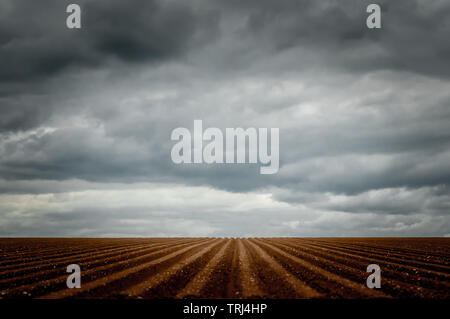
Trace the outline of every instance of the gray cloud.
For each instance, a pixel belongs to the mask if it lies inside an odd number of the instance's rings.
[[[156,62],[177,56],[192,46],[197,46],[210,39],[216,31],[215,13],[174,1],[130,1],[126,3],[119,1],[89,1],[85,0],[76,2],[82,7],[82,21],[84,28],[77,30],[70,30],[65,27],[66,7],[72,1],[62,1],[48,0],[38,3],[21,0],[17,1],[8,1],[3,5],[6,11],[1,21],[0,41],[2,48],[0,57],[1,67],[0,79],[4,81],[29,81],[37,77],[50,76],[69,67],[93,67],[106,63],[111,59],[132,63],[144,61],[152,61]]]
[[[124,184],[161,183],[195,188],[201,186],[216,190],[222,196],[270,192],[279,205],[288,205],[281,217],[273,210],[256,209],[245,218],[220,209],[219,200],[210,202],[201,214],[171,206],[176,215],[162,217],[154,206],[134,207],[131,201],[123,211],[113,206],[106,210],[96,206],[71,207],[67,197],[57,209],[42,199],[43,209],[27,205],[19,219],[6,216],[14,200],[4,197],[0,235],[46,235],[57,225],[61,225],[60,231],[51,235],[91,235],[96,234],[145,235],[145,228],[162,235],[191,235],[184,228],[198,229],[197,234],[236,235],[444,235],[449,233],[448,190],[450,179],[450,102],[448,25],[449,4],[443,1],[381,1],[383,29],[370,31],[365,26],[367,1],[192,1],[188,3],[176,1],[79,1],[83,11],[82,30],[68,30],[65,26],[65,2],[47,0],[45,4],[25,1],[3,1],[0,16],[0,191],[5,195],[79,194],[91,190],[120,192]],[[206,127],[280,127],[280,171],[277,175],[261,176],[257,165],[175,165],[170,160],[170,132],[177,127],[192,128],[194,119],[202,119]],[[267,228],[254,228],[251,221],[267,219]],[[243,196],[239,198],[233,211],[246,203]]]

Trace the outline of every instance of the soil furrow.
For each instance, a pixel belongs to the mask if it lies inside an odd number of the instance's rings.
[[[305,245],[293,244],[285,241],[281,242],[269,241],[274,245],[285,251],[319,266],[328,271],[339,274],[344,277],[354,281],[364,283],[369,275],[366,270],[368,264],[357,260],[340,258],[334,254],[330,254],[324,253],[319,250],[305,248]],[[443,296],[443,292],[447,291],[446,286],[443,287],[439,281],[429,281],[427,285],[424,280],[420,281],[421,285],[416,284],[413,277],[408,274],[403,274],[399,272],[393,272],[388,269],[382,264],[383,291],[391,295],[406,297],[419,297],[424,294],[435,297]]]
[[[218,267],[220,262],[222,262],[226,255],[227,250],[229,252],[229,248],[232,247],[232,240],[227,240],[225,245],[221,247],[217,254],[213,257],[203,269],[197,273],[193,279],[176,295],[176,298],[184,298],[188,296],[194,297],[202,297],[201,292],[209,281],[218,282],[212,279],[213,278],[212,274]]]
[[[196,246],[192,243],[183,243],[181,244],[175,245],[163,248],[153,252],[129,259],[125,258],[119,261],[85,270],[82,269],[82,282],[88,282],[96,280],[99,278],[107,277],[121,270],[135,266],[145,262],[150,261],[182,248]],[[67,290],[66,283],[67,275],[65,267],[62,267],[59,272],[61,275],[57,277],[45,280],[35,281],[32,283],[17,287],[12,287],[0,292],[3,295],[18,296],[22,295],[23,297],[38,296],[43,294],[48,290],[54,291]],[[72,294],[76,294],[79,289],[72,290]],[[201,240],[197,240],[204,243],[205,239]]]
[[[353,258],[358,258],[362,260],[366,260],[370,263],[384,263],[391,266],[400,267],[406,271],[410,271],[428,277],[432,276],[432,278],[438,277],[445,278],[447,281],[450,277],[450,273],[444,269],[442,269],[444,265],[438,268],[443,271],[436,271],[434,266],[426,265],[426,266],[418,262],[417,263],[411,262],[402,262],[385,256],[381,256],[378,254],[362,253],[347,249],[342,249],[336,246],[328,246],[312,244],[305,244],[305,246],[314,247],[319,247],[333,251],[334,254],[339,254],[347,256]]]
[[[366,296],[380,298],[388,298],[389,296],[381,292],[376,291],[369,289],[364,285],[357,282],[352,281],[341,276],[330,272],[295,256],[288,253],[278,248],[271,244],[266,243],[258,239],[252,239],[260,245],[272,250],[273,252],[277,253],[286,258],[307,269],[312,272],[317,274],[340,285],[355,291],[362,296]]]
[[[36,280],[36,279],[43,280],[49,279],[56,276],[61,273],[61,269],[69,264],[77,264],[84,270],[93,268],[110,263],[110,262],[115,263],[122,260],[128,259],[132,261],[134,257],[139,257],[160,249],[176,245],[176,243],[165,243],[167,244],[153,245],[147,248],[147,246],[143,246],[137,249],[129,250],[122,250],[111,255],[107,254],[103,254],[92,258],[82,259],[72,258],[69,263],[65,263],[47,264],[47,267],[42,268],[51,268],[48,270],[43,270],[30,273],[17,278],[18,277],[9,278],[0,280],[0,289],[4,289],[8,285],[15,285],[13,286],[23,285]],[[185,240],[183,244],[186,244]]]
[[[369,251],[371,256],[377,256],[385,258],[388,258],[393,261],[399,261],[403,263],[410,263],[413,265],[419,265],[417,266],[443,271],[450,272],[450,266],[446,266],[450,263],[448,260],[443,260],[443,257],[441,255],[440,259],[428,260],[426,258],[427,256],[423,253],[419,256],[414,257],[409,255],[404,255],[400,258],[401,255],[396,253],[391,250],[383,251],[374,250],[373,248],[364,249],[354,245],[350,245],[331,243],[325,244],[316,244],[323,247],[335,247],[344,250],[350,251],[356,254],[361,254],[366,256]]]
[[[183,287],[183,282],[188,282],[192,276],[208,262],[209,258],[214,256],[218,249],[213,249],[227,244],[223,241],[217,240],[194,254],[186,258],[171,266],[164,271],[160,272],[121,292],[121,294],[129,297],[144,296],[151,296],[161,298],[168,297],[172,297],[179,287]],[[158,287],[163,284],[164,284],[164,287]],[[191,269],[188,268],[192,265]]]
[[[65,298],[78,295],[95,289],[100,287],[103,288],[103,292],[110,294],[112,290],[107,285],[123,279],[133,275],[138,275],[139,272],[147,270],[151,267],[154,267],[170,260],[197,248],[208,244],[212,240],[207,240],[207,242],[202,241],[201,243],[193,244],[164,255],[163,256],[145,263],[141,263],[130,268],[127,268],[121,271],[114,272],[108,276],[102,277],[84,284],[80,289],[66,289],[43,296],[42,298]]]
[[[283,280],[290,285],[290,287],[296,292],[296,296],[291,297],[306,298],[312,298],[321,296],[317,291],[310,287],[304,282],[300,280],[289,272],[284,268],[273,258],[258,245],[253,242],[249,240],[244,240],[248,245],[253,248],[256,253],[272,270],[276,272],[278,278]]]

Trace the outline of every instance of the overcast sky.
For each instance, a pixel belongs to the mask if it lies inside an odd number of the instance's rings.
[[[450,1],[443,0],[366,1],[362,0],[188,0],[123,1],[115,0],[0,0],[0,236],[423,236],[450,236]],[[172,130],[178,126],[192,129],[194,119],[202,119],[204,127],[280,128],[280,171],[272,175],[259,175],[260,164],[175,165],[170,158]],[[367,4],[375,2],[382,7],[382,29],[370,30],[365,25]],[[82,29],[72,31],[65,26],[67,4],[78,3],[82,9]]]

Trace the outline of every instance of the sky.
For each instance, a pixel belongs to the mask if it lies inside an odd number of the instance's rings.
[[[132,237],[207,236],[212,237],[297,236],[450,236],[450,1],[402,0],[393,1],[333,0],[150,0],[146,1],[92,0],[0,0],[0,237],[31,236],[70,237]],[[171,131],[178,127],[192,128],[195,119],[203,120],[203,127],[232,128],[279,128],[280,166],[277,174],[260,175],[259,164],[174,164],[171,160]],[[366,28],[366,6],[372,2],[381,5],[382,29]],[[66,5],[77,2],[81,8],[81,29],[66,28]]]

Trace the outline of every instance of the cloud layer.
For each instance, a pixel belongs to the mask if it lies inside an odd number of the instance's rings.
[[[370,30],[365,27],[367,1],[188,1],[78,1],[82,9],[82,30],[70,30],[65,27],[67,1],[1,1],[0,15],[0,236],[389,236],[442,236],[450,233],[450,83],[449,4],[445,1],[382,1],[382,30]],[[174,165],[170,160],[170,132],[177,127],[192,128],[194,119],[202,119],[205,127],[280,127],[280,171],[274,175],[259,175],[259,165]]]

